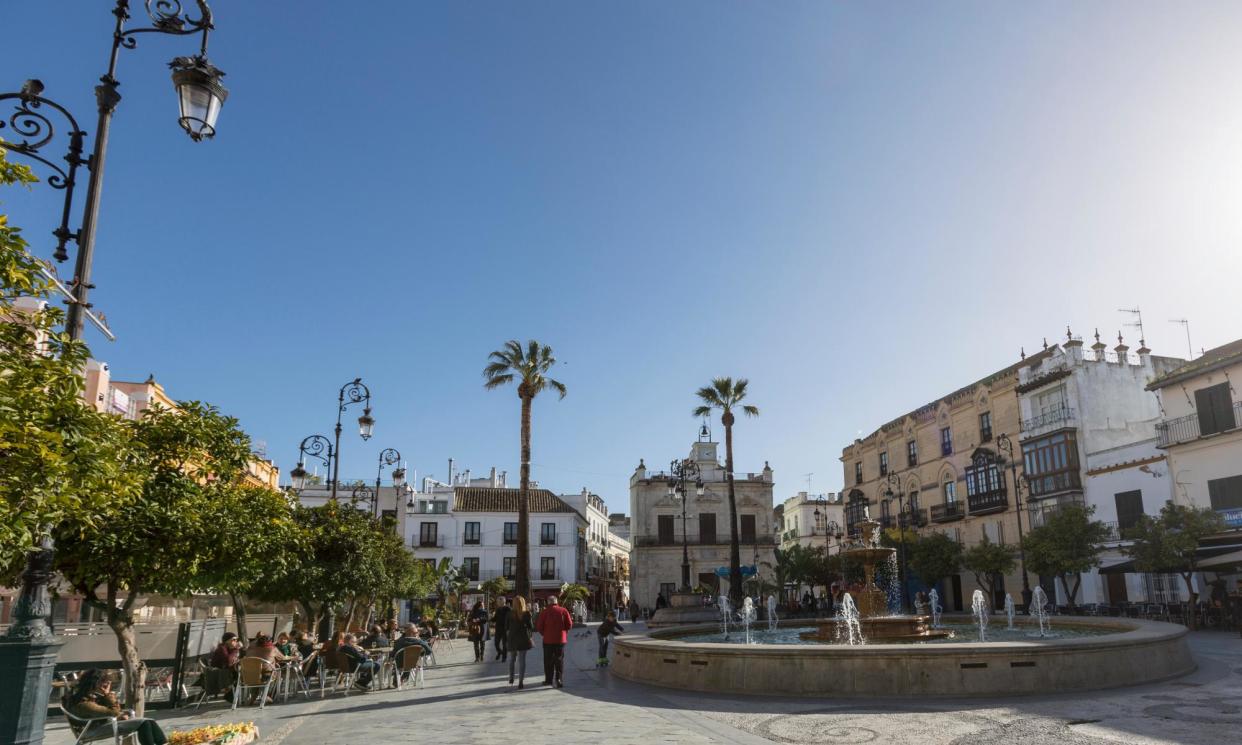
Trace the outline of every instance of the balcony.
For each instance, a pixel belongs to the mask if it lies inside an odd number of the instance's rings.
[[[1007,493],[1004,488],[986,492],[982,492],[968,497],[969,513],[971,516],[1005,511],[1008,506]]]
[[[1233,426],[1205,435],[1201,434],[1198,414],[1193,414],[1157,424],[1157,447],[1164,448],[1174,445],[1192,441],[1202,437],[1223,432],[1235,431],[1242,426],[1242,401],[1234,403],[1232,408]]]
[[[431,536],[429,537],[415,537],[413,540],[413,545],[418,548],[445,548],[445,540],[443,536]]]
[[[959,502],[954,501],[938,505],[934,505],[930,507],[930,518],[932,522],[941,523],[949,522],[963,519],[965,516],[965,510],[963,505]]]
[[[680,534],[671,540],[661,540],[659,536],[636,536],[633,543],[634,547],[657,547],[661,546],[678,547],[682,546],[682,539]],[[773,535],[761,536],[750,536],[742,535],[739,539],[739,545],[748,546],[774,546],[778,544],[777,537]],[[692,534],[688,542],[690,546],[700,545],[725,546],[730,545],[730,539],[728,535],[716,535],[714,539],[702,540]]]
[[[1076,413],[1073,408],[1066,407],[1053,410],[1028,419],[1023,419],[1021,423],[1021,431],[1026,436],[1030,436],[1038,432],[1055,428],[1071,426],[1076,423]]]
[[[1027,480],[1031,499],[1040,499],[1065,492],[1082,491],[1080,472],[1075,469],[1040,475],[1028,476]]]

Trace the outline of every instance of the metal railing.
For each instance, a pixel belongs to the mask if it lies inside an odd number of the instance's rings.
[[[954,501],[955,502],[948,502],[938,505],[933,505],[929,508],[931,521],[939,523],[959,520],[965,518],[965,509],[962,503]]]
[[[1030,498],[1037,499],[1061,492],[1081,490],[1081,477],[1078,470],[1069,470],[1045,475],[1032,475],[1027,477],[1027,482],[1030,492]]]
[[[426,538],[421,536],[414,536],[412,540],[412,546],[419,548],[445,548],[445,536],[439,536]]]
[[[637,547],[666,546],[682,546],[682,537],[678,535],[671,540],[661,540],[659,536],[636,536],[632,544]],[[730,544],[730,539],[727,534],[723,535],[718,534],[711,540],[699,540],[698,536],[691,534],[688,541],[690,546],[699,545],[726,546]],[[761,546],[778,545],[776,536],[743,536],[739,540],[739,544],[750,546],[757,545]]]
[[[1000,489],[968,496],[969,513],[973,515],[1001,511],[1005,510],[1008,505],[1007,494],[1004,489]]]
[[[1201,434],[1198,414],[1196,413],[1156,424],[1157,434],[1157,447],[1167,447],[1171,445],[1192,441],[1204,435]],[[1223,428],[1219,432],[1231,431],[1242,426],[1242,401],[1233,403],[1232,410],[1233,421],[1231,426]]]
[[[1037,416],[1022,420],[1021,431],[1027,432],[1077,421],[1075,409],[1068,407],[1058,409],[1046,412]]]

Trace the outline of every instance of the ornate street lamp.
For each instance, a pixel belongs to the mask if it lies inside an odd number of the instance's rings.
[[[371,395],[368,387],[362,383],[361,378],[356,378],[340,388],[338,399],[338,418],[334,429],[335,437],[335,464],[332,477],[331,499],[337,499],[340,463],[340,440],[342,432],[342,416],[348,406],[358,403],[363,403],[364,407],[363,414],[358,418],[359,432],[363,440],[369,440],[372,434],[374,419],[371,415]]]
[[[687,506],[688,501],[687,488],[688,481],[693,478],[697,495],[701,497],[705,491],[698,464],[691,459],[675,460],[670,463],[669,480],[669,496],[675,498],[680,495],[682,509],[683,539],[682,585],[681,591],[686,593],[690,592],[690,564],[688,555]]]
[[[1001,433],[996,439],[996,447],[998,451],[1004,451],[1004,456],[998,457],[998,465],[1003,467],[1005,461],[1009,462],[1014,488],[1015,505],[1017,512],[1017,516],[1019,540],[1019,557],[1023,587],[1022,591],[1023,607],[1029,613],[1032,595],[1025,560],[1023,544],[1023,524],[1022,520],[1023,504],[1021,497],[1021,482],[1018,477],[1017,470],[1017,460],[1014,456],[1014,446],[1010,438],[1005,433]]]
[[[179,123],[195,142],[214,137],[216,121],[228,93],[219,80],[225,75],[202,55],[189,57],[177,57],[169,64],[173,70],[172,79],[178,94],[180,112]]]
[[[202,73],[213,78],[218,99],[211,121],[211,132],[226,94],[218,79],[224,75],[206,61],[207,40],[214,23],[206,0],[197,0],[198,18],[184,11],[180,0],[144,0],[150,27],[127,28],[130,0],[117,0],[112,12],[115,22],[108,68],[95,89],[98,117],[92,154],[83,159],[85,133],[67,109],[42,96],[43,86],[38,80],[28,80],[19,93],[0,94],[0,100],[17,100],[16,113],[0,120],[0,132],[6,151],[33,159],[53,171],[46,183],[64,193],[60,225],[52,232],[58,242],[52,256],[59,262],[68,260],[67,241],[77,243],[73,280],[67,285],[61,282],[49,267],[43,272],[67,300],[65,331],[71,340],[81,339],[87,318],[110,339],[115,338],[102,320],[90,311],[91,273],[111,121],[121,97],[116,76],[120,49],[135,49],[138,33],[201,34],[199,58],[211,69]],[[47,588],[52,575],[54,545],[45,537],[39,550],[31,553],[22,576],[23,588],[13,612],[13,622],[0,649],[0,742],[21,742],[36,745],[41,742],[58,643],[46,619],[50,611]],[[56,136],[52,117],[44,115],[54,111],[66,120],[69,142],[62,167],[41,150]],[[69,227],[78,167],[85,166],[90,174],[80,228],[75,231]],[[188,92],[207,83],[185,79],[181,84]]]
[[[397,450],[392,448],[386,448],[379,453],[377,475],[375,483],[375,502],[374,515],[378,518],[378,496],[380,492],[382,472],[385,466],[392,466],[399,463],[402,459],[401,453]],[[401,488],[405,482],[405,469],[399,466],[391,471],[391,478],[394,489],[398,494],[397,501],[399,503]]]
[[[350,500],[352,506],[356,508],[362,503],[367,503],[369,509],[373,510],[377,497],[376,493],[370,487],[365,484],[359,484],[352,490]]]
[[[899,534],[899,576],[901,612],[907,615],[910,611],[908,595],[905,543],[905,496],[901,488],[899,475],[895,473],[889,473],[887,480],[888,485],[885,491],[885,499],[891,501],[895,496],[899,504],[897,526]],[[913,519],[913,509],[910,515]]]
[[[316,458],[324,462],[330,473],[333,457],[333,447],[331,443],[326,437],[316,434],[304,438],[299,447],[299,458],[297,464],[290,472],[293,489],[297,492],[301,492],[305,488],[308,476],[305,466],[305,460],[307,456]]]

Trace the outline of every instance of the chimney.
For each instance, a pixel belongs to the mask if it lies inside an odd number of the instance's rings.
[[[501,471],[499,476],[500,482],[500,488],[507,488],[507,471]]]
[[[455,485],[454,476],[454,459],[449,457],[448,462],[448,484],[451,486]]]
[[[1094,337],[1096,341],[1092,346],[1095,356],[1095,361],[1102,361],[1106,358],[1104,356],[1106,345],[1100,341],[1100,337],[1098,329],[1096,327]]]
[[[497,478],[497,471],[494,466],[490,468],[489,481],[489,486],[495,489],[498,485]]]
[[[1118,339],[1118,344],[1114,349],[1117,355],[1118,362],[1121,364],[1128,364],[1128,355],[1127,355],[1129,348],[1127,344],[1125,346],[1122,335],[1119,331],[1117,339]]]
[[[1140,338],[1140,348],[1135,351],[1139,357],[1139,364],[1146,368],[1151,368],[1151,361],[1150,359],[1151,351],[1147,346],[1144,339]]]
[[[1081,338],[1074,337],[1069,326],[1067,324],[1066,332],[1067,340],[1063,346],[1072,365],[1081,362],[1083,358],[1082,353],[1083,342]]]

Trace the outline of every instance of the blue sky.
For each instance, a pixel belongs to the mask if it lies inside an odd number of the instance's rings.
[[[194,50],[190,40],[148,35],[121,59],[122,101],[112,131],[92,297],[121,338],[91,342],[121,380],[156,375],[174,397],[209,400],[236,416],[287,472],[302,436],[331,430],[338,386],[361,375],[375,394],[376,437],[345,439],[343,476],[372,478],[378,449],[396,446],[420,475],[446,476],[448,457],[478,473],[493,465],[518,473],[518,406],[514,391],[484,392],[480,375],[487,353],[509,338],[537,338],[555,347],[570,396],[535,403],[534,475],[557,492],[589,487],[628,512],[627,478],[641,457],[653,467],[685,454],[695,434],[693,391],[716,375],[748,376],[761,417],[736,428],[738,470],[776,469],[778,499],[807,487],[823,492],[841,487],[840,449],[858,434],[1009,363],[1065,330],[1114,336],[1127,318],[1116,309],[1140,305],[1156,353],[1185,354],[1184,332],[1166,319],[1189,317],[1195,350],[1242,337],[1237,301],[1242,223],[1242,7],[1236,3],[643,3],[549,2],[287,3],[216,0],[211,54],[231,92],[214,142],[193,144],[179,131],[166,61]],[[6,90],[37,76],[93,130],[91,88],[106,62],[111,20],[106,2],[8,7],[0,63]],[[6,209],[47,256],[56,199],[41,188],[4,197]]]

